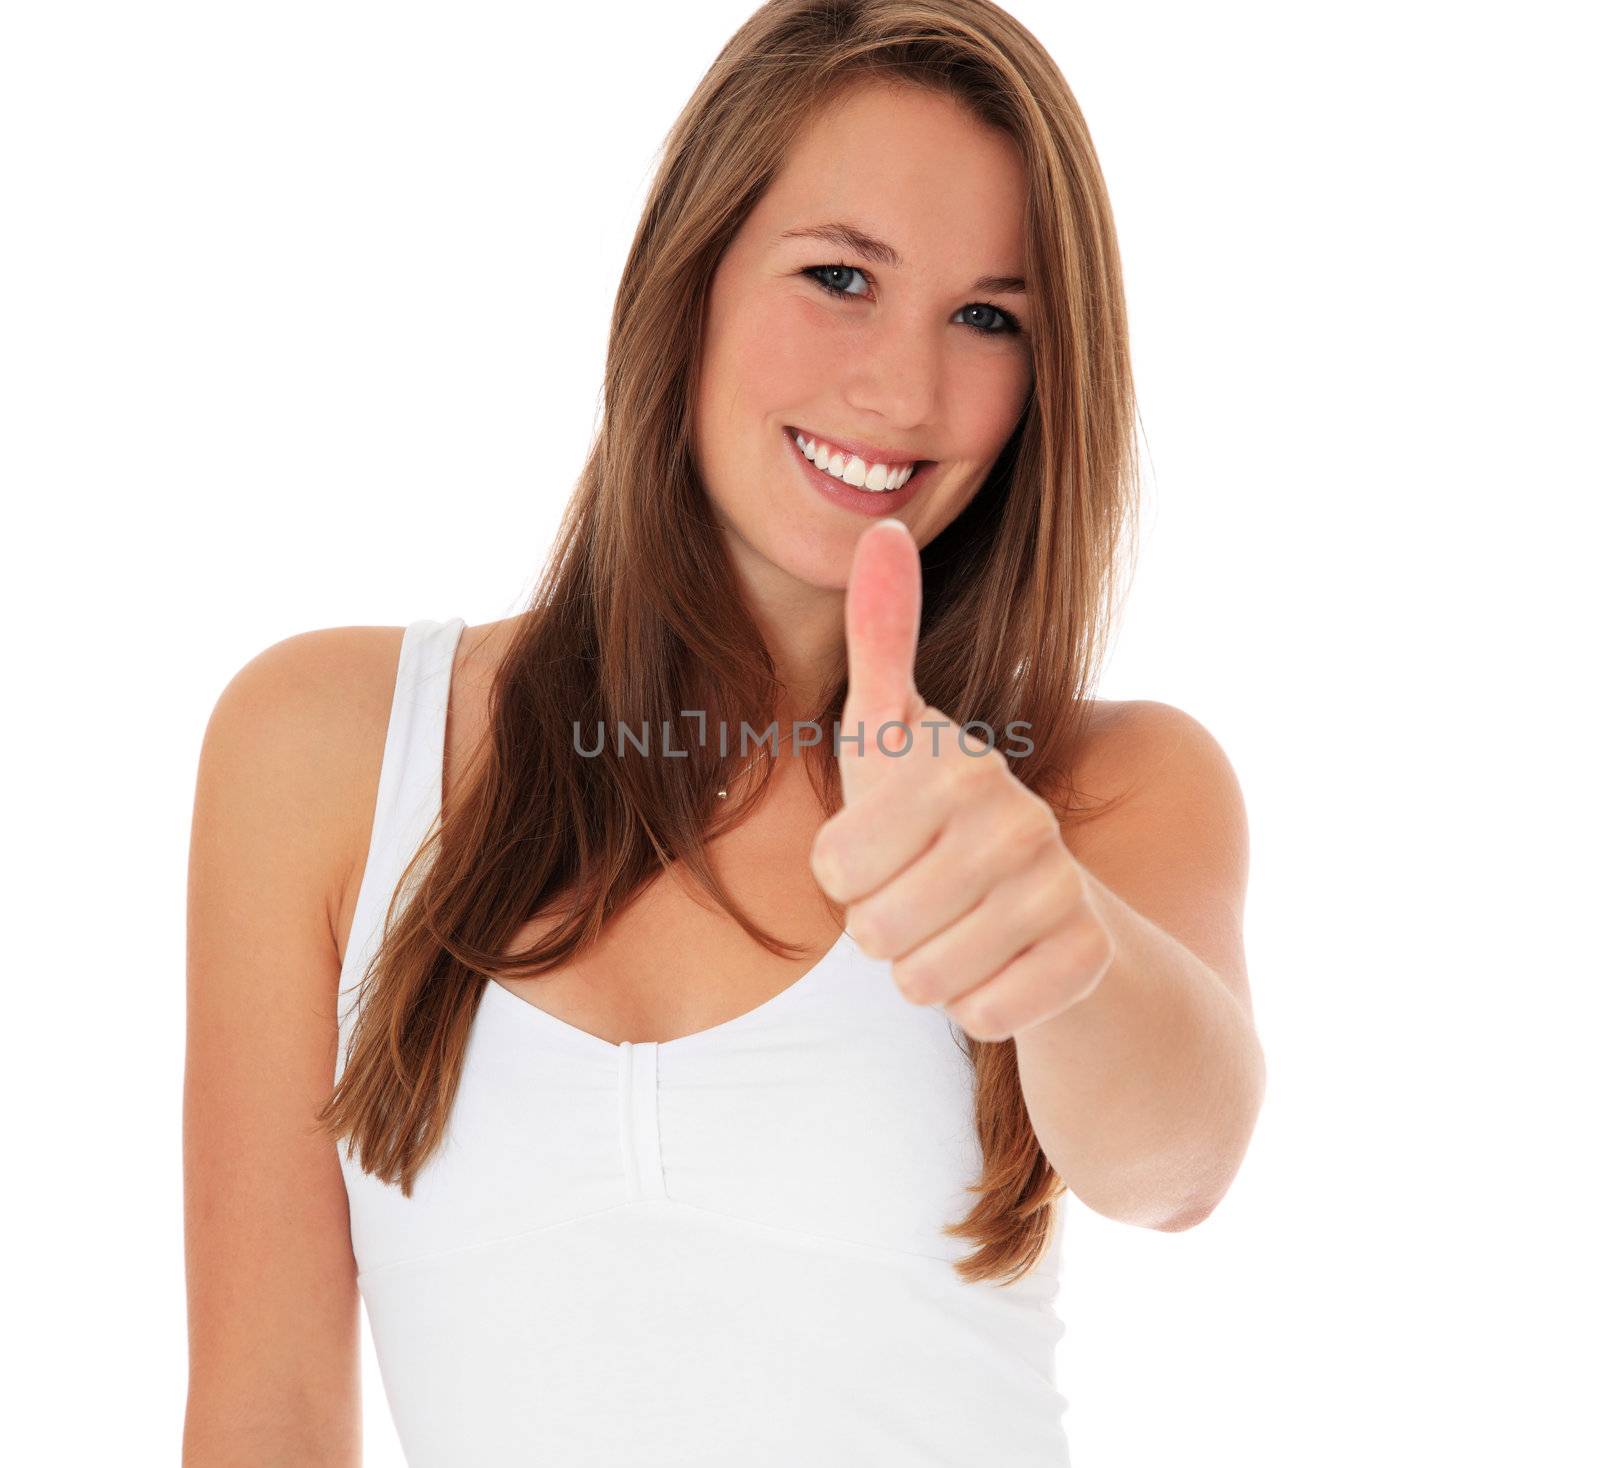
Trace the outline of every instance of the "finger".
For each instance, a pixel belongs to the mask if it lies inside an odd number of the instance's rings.
[[[873,894],[928,852],[961,805],[959,790],[933,774],[938,762],[902,759],[819,828],[812,845],[812,871],[819,885],[833,901],[849,905]],[[929,719],[944,718],[935,709],[924,710]]]
[[[857,541],[846,595],[846,630],[849,684],[846,705],[852,734],[858,722],[864,725],[865,743],[862,751],[869,759],[878,753],[877,739],[882,732],[887,748],[901,748],[907,736],[903,731],[885,732],[883,726],[892,721],[911,722],[918,706],[913,680],[921,611],[921,572],[919,551],[907,526],[892,517],[869,528]]]

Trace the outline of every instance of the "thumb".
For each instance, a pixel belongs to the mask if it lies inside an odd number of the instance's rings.
[[[913,681],[921,612],[921,564],[916,542],[903,522],[890,518],[873,525],[857,539],[846,595],[846,633],[849,683],[845,706],[845,734],[863,733],[860,753],[866,765],[885,758],[877,744],[881,733],[885,749],[902,750],[910,737],[908,731],[884,728],[895,720],[913,724],[922,706]]]

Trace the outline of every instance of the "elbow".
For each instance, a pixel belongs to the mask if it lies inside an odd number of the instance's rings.
[[[1171,1233],[1184,1232],[1203,1222],[1211,1215],[1228,1191],[1242,1163],[1261,1108],[1265,1086],[1265,1059],[1258,1041],[1253,1048],[1249,1098],[1241,1107],[1240,1135],[1228,1154],[1227,1166],[1212,1171],[1209,1183],[1204,1191],[1197,1191],[1177,1210],[1156,1226],[1159,1231]]]
[[[1199,1203],[1188,1205],[1181,1210],[1171,1215],[1155,1226],[1158,1231],[1169,1233],[1179,1233],[1189,1230],[1204,1221],[1214,1210],[1220,1199],[1210,1199]]]

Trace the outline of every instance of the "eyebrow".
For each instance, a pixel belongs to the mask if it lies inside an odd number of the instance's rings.
[[[899,268],[903,263],[897,251],[889,244],[848,223],[831,222],[783,230],[775,238],[775,242],[797,238],[815,238],[854,252],[874,263]],[[970,290],[998,294],[1026,294],[1026,282],[1021,276],[985,275],[973,282]]]

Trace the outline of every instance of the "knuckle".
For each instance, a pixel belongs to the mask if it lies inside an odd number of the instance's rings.
[[[970,787],[967,783],[970,777],[969,771],[963,767],[971,762],[958,755],[951,759],[942,752],[939,758],[940,767],[936,782],[939,794],[949,801],[958,797]]]
[[[924,1005],[931,1003],[935,999],[937,978],[927,963],[914,959],[896,961],[892,968],[892,974],[903,997],[913,1004]]]
[[[1078,943],[1078,953],[1085,966],[1097,970],[1103,968],[1113,958],[1113,950],[1110,935],[1102,925],[1097,923],[1090,925],[1089,931],[1080,936]]]
[[[883,943],[886,937],[881,920],[875,912],[859,911],[852,914],[850,925],[855,942],[870,957],[884,957]]]
[[[989,1041],[997,1041],[1006,1037],[1008,1033],[993,1001],[984,999],[966,1002],[956,1017],[958,1022],[973,1038]]]
[[[1024,812],[1020,822],[1022,827],[1021,838],[1034,843],[1042,843],[1060,835],[1060,826],[1054,811],[1047,802],[1036,796],[1031,795],[1024,805]]]
[[[1074,978],[1080,978],[1087,974],[1101,972],[1111,955],[1108,936],[1096,926],[1092,931],[1087,927],[1073,927],[1058,933],[1050,943],[1040,947],[1040,961],[1047,964],[1052,972],[1064,973]]]
[[[1051,882],[1039,882],[1027,885],[1021,895],[1018,907],[1018,926],[1038,937],[1048,934],[1051,930],[1060,928],[1063,906],[1062,897]]]
[[[813,874],[825,887],[831,889],[844,886],[847,878],[847,867],[843,854],[836,849],[834,843],[817,841],[813,846],[810,857],[810,863]]]
[[[1006,846],[1013,849],[1020,848],[1031,849],[1041,841],[1043,833],[1036,811],[1025,805],[1012,810],[1003,824],[1002,838]]]
[[[1005,758],[992,744],[975,751],[965,750],[961,752],[960,762],[969,778],[988,784],[998,784],[1008,768]]]

